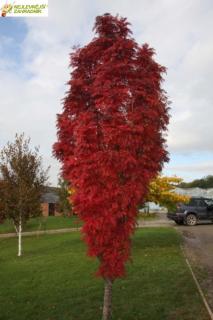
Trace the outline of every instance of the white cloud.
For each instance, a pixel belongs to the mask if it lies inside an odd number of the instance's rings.
[[[52,165],[51,179],[55,184],[59,166],[56,161],[51,158],[51,149],[55,139],[55,114],[61,111],[61,100],[64,96],[69,75],[69,55],[72,46],[77,44],[84,45],[92,38],[92,29],[96,15],[108,12],[114,14],[118,13],[123,16],[127,16],[132,25],[134,36],[139,43],[147,42],[156,49],[156,59],[168,68],[168,73],[166,77],[165,87],[172,101],[171,110],[172,115],[168,138],[169,150],[173,152],[192,152],[196,150],[213,151],[213,128],[212,124],[213,114],[213,92],[212,88],[213,78],[213,46],[212,41],[213,19],[213,5],[211,1],[188,0],[190,1],[178,0],[143,1],[137,0],[95,0],[91,2],[86,0],[59,1],[51,0],[48,18],[33,18],[25,20],[28,28],[28,32],[22,45],[22,55],[23,61],[16,73],[12,71],[13,60],[4,58],[0,64],[0,79],[3,84],[0,88],[1,103],[0,107],[1,113],[0,125],[2,145],[8,140],[12,140],[15,133],[24,131],[31,136],[34,145],[40,145],[46,163]],[[4,37],[5,43],[12,40]],[[3,51],[0,44],[0,56]]]
[[[166,167],[163,173],[166,175],[173,176],[175,175],[182,178],[186,181],[192,181],[192,180],[207,176],[213,173],[213,163],[208,161],[199,161],[198,163],[192,164],[179,164],[167,166]]]
[[[213,171],[213,163],[211,162],[202,162],[198,164],[184,165],[182,165],[170,166],[169,170],[176,172],[185,172],[183,171],[190,172],[205,172],[207,174]]]

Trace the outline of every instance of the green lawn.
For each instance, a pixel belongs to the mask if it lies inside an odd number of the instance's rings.
[[[76,228],[81,226],[81,222],[79,220],[77,216],[67,217],[60,217],[51,216],[47,217],[41,217],[30,219],[24,227],[24,231],[28,231],[47,230],[53,229],[70,228]],[[14,227],[11,221],[8,220],[3,223],[5,224],[0,224],[0,234],[5,233],[15,232]]]
[[[74,215],[75,216],[67,217],[54,217],[56,216],[42,217],[34,218],[30,219],[24,227],[23,230],[26,231],[51,230],[50,229],[72,228],[76,228],[81,226],[82,224],[78,217]],[[0,224],[0,234],[7,233],[14,233],[15,231],[12,221],[8,220],[7,220],[2,224]],[[148,215],[139,214],[138,217],[139,220],[146,220],[144,221],[154,220],[158,218],[158,216],[154,213],[152,213]]]
[[[80,240],[80,233],[72,233],[58,235],[45,235],[37,237],[27,237],[23,239],[24,256],[20,258],[16,257],[17,249],[17,239],[0,239],[0,320],[100,320],[103,294],[103,281],[93,276],[97,265],[96,261],[85,256],[85,245]],[[170,228],[148,228],[136,231],[133,241],[133,261],[127,265],[127,278],[118,280],[114,283],[113,296],[113,320],[208,320],[207,315],[183,257],[180,248],[180,239],[176,231]]]

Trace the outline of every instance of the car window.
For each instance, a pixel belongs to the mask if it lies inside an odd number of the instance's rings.
[[[191,199],[191,200],[189,204],[191,206],[196,206],[194,207],[200,206],[200,200],[198,199]]]
[[[190,206],[197,207],[205,207],[206,205],[206,204],[203,199],[191,199],[188,205]]]
[[[206,207],[206,202],[205,204],[204,200],[198,200],[198,206],[202,207]]]
[[[188,202],[188,206],[196,206],[196,199],[191,199],[189,203]]]
[[[205,199],[204,202],[209,206],[213,206],[213,199]]]

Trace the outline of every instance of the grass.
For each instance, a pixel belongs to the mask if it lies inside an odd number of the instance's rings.
[[[79,220],[77,216],[65,217],[60,217],[50,216],[48,217],[42,217],[34,218],[30,219],[24,227],[24,231],[28,231],[47,230],[53,229],[70,228],[76,228],[81,226],[81,222]],[[8,220],[3,223],[5,224],[0,224],[0,234],[5,233],[15,232],[14,227],[11,221]]]
[[[93,276],[98,262],[85,256],[86,249],[78,233],[56,235],[45,235],[38,237],[28,237],[23,240],[24,256],[20,258],[16,257],[17,245],[17,239],[0,239],[0,246],[0,320],[100,320],[101,314],[103,294],[103,281]],[[180,238],[176,231],[170,228],[147,228],[136,231],[133,241],[133,260],[127,264],[127,278],[115,281],[113,288],[113,320],[194,320],[207,320],[208,317],[185,262],[180,249]]]
[[[72,228],[76,228],[81,226],[82,224],[76,215],[69,217],[58,216],[54,216],[33,218],[29,220],[26,224],[23,229],[23,231],[29,231],[48,230],[53,229]],[[7,233],[14,233],[15,231],[13,224],[11,220],[7,220],[2,224],[0,224],[0,234]],[[152,213],[148,214],[139,214],[137,219],[142,220],[149,221],[157,219],[158,217],[156,213]]]

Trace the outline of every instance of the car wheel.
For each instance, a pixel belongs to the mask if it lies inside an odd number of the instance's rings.
[[[186,224],[186,225],[191,226],[195,226],[197,223],[197,219],[196,215],[192,214],[188,214],[185,220]]]
[[[178,225],[182,225],[183,223],[183,221],[176,221],[174,222]]]

